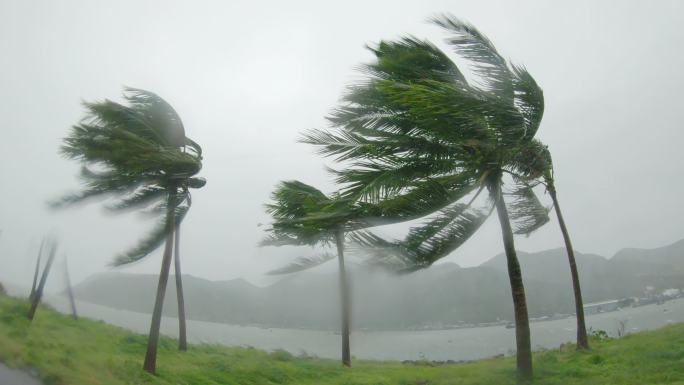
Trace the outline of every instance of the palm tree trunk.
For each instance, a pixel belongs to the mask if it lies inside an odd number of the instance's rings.
[[[32,302],[36,292],[36,287],[39,274],[41,258],[45,242],[45,238],[41,242],[38,255],[37,258],[35,267],[34,274],[31,291],[29,297],[29,301]]]
[[[72,315],[72,319],[78,319],[77,309],[71,283],[70,278],[67,261],[66,256],[65,258],[64,265],[65,281],[67,288],[67,292],[70,303]]]
[[[56,246],[54,243],[50,245],[50,249],[48,259],[45,267],[42,273],[40,281],[32,299],[31,304],[28,315],[28,319],[32,321],[43,294],[44,287],[52,265],[56,252]]]
[[[148,340],[147,349],[143,369],[150,373],[155,374],[156,370],[156,360],[160,329],[163,304],[169,275],[174,237],[176,196],[176,186],[172,184],[169,188],[169,193],[167,207],[167,233],[160,274]]]
[[[495,195],[497,212],[502,231],[505,253],[507,258],[508,272],[513,300],[515,321],[516,341],[516,348],[517,372],[519,380],[523,382],[531,381],[533,374],[529,320],[524,287],[521,271],[515,248],[513,234],[508,213],[501,189],[502,189],[502,184],[500,175],[493,184],[493,191]]]
[[[342,362],[344,366],[351,367],[350,342],[350,300],[349,289],[344,260],[344,235],[343,231],[337,231],[335,235],[336,245],[337,245],[339,269],[339,279],[341,302],[341,324],[342,346]]]
[[[548,190],[552,198],[556,214],[564,240],[568,257],[571,272],[575,301],[577,324],[577,349],[588,349],[589,347],[585,321],[581,289],[574,251],[571,241],[557,198],[555,187],[550,183]]]
[[[179,332],[179,351],[187,351],[186,320],[184,302],[184,296],[182,282],[182,278],[180,262],[180,252],[179,248],[180,238],[180,223],[176,224],[174,251],[174,270],[176,287],[178,308]]]

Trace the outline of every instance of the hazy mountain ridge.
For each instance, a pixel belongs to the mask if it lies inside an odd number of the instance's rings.
[[[479,266],[464,268],[450,262],[403,276],[393,276],[383,272],[360,269],[351,269],[354,327],[359,328],[390,329],[450,326],[460,323],[480,323],[512,318],[512,309],[505,257],[499,254]],[[282,327],[335,329],[339,322],[337,273],[302,272],[288,276],[268,287],[257,287],[244,280],[211,281],[191,276],[183,276],[188,319]],[[684,288],[684,239],[671,245],[654,249],[623,249],[610,259],[594,254],[576,253],[585,303],[641,295],[648,285],[660,290],[672,287]],[[531,317],[560,313],[574,313],[574,306],[567,257],[563,248],[533,253],[519,252]],[[74,288],[78,299],[113,307],[141,312],[151,311],[157,283],[157,276],[114,273],[105,273],[93,277]],[[164,309],[165,315],[174,316],[177,311],[174,278],[170,277]]]

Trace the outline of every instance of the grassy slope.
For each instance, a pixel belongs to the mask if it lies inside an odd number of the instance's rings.
[[[429,384],[514,384],[514,359],[500,358],[471,363],[436,366],[405,364],[395,362],[355,361],[353,369],[343,369],[337,361],[294,357],[284,351],[269,353],[254,349],[195,344],[185,353],[176,352],[176,341],[165,337],[161,340],[157,376],[148,375],[141,370],[146,338],[104,323],[82,319],[77,321],[45,308],[40,308],[32,325],[25,320],[26,303],[0,295],[0,360],[10,366],[36,368],[46,384],[231,384],[242,385],[295,384],[299,385],[356,384],[390,385]],[[569,345],[560,350],[535,353],[535,384],[684,384],[684,324],[667,327],[658,331],[635,334],[618,340],[594,341],[591,352],[578,353]]]

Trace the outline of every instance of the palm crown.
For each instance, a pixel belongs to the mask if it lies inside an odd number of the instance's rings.
[[[78,160],[83,164],[80,175],[85,188],[78,193],[67,195],[52,204],[54,208],[77,203],[96,197],[117,197],[116,201],[108,205],[107,209],[116,212],[149,208],[148,212],[159,219],[159,224],[135,247],[117,256],[112,264],[119,265],[134,262],[144,257],[161,245],[168,230],[167,206],[169,193],[175,194],[174,205],[177,221],[182,220],[190,205],[189,189],[203,187],[204,179],[195,177],[202,167],[201,147],[185,136],[184,127],[176,111],[165,101],[154,93],[139,89],[127,88],[124,96],[129,105],[124,105],[108,100],[95,103],[85,103],[88,115],[78,124],[73,126],[61,149],[61,153],[68,158]]]
[[[476,80],[469,81],[450,58],[433,44],[412,37],[390,42],[382,42],[372,49],[377,61],[362,67],[368,79],[350,88],[344,99],[344,104],[330,115],[333,131],[309,131],[302,141],[319,146],[320,153],[350,163],[350,168],[336,172],[338,182],[344,184],[343,195],[376,206],[373,210],[381,217],[397,217],[397,202],[413,201],[410,210],[402,205],[398,216],[409,219],[435,213],[434,217],[420,227],[412,229],[403,242],[390,244],[372,236],[363,238],[367,245],[391,247],[393,252],[415,267],[425,267],[454,250],[479,228],[499,197],[502,175],[507,174],[514,176],[515,188],[509,193],[514,199],[510,209],[518,233],[529,233],[547,221],[547,209],[541,206],[530,185],[516,173],[520,158],[518,152],[533,140],[543,114],[543,93],[525,68],[507,63],[487,39],[473,27],[450,17],[440,17],[432,20],[451,34],[446,41],[456,53],[470,63]],[[490,191],[489,207],[479,208],[473,206],[484,187]]]

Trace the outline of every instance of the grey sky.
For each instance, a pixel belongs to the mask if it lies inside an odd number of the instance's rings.
[[[444,34],[424,20],[437,12],[449,12],[474,24],[491,39],[503,55],[526,66],[546,92],[546,113],[538,136],[549,145],[554,156],[560,200],[577,250],[609,256],[622,247],[657,247],[684,237],[682,229],[684,185],[681,181],[682,116],[684,3],[677,1],[500,1],[415,1],[278,2],[254,1],[179,2],[163,1],[4,1],[0,2],[0,111],[3,139],[0,143],[0,230],[0,280],[26,283],[30,278],[36,247],[43,234],[52,232],[60,237],[62,251],[68,254],[75,282],[104,269],[115,254],[132,245],[152,224],[131,215],[112,217],[103,215],[99,204],[59,213],[47,212],[44,201],[77,188],[77,165],[58,157],[57,147],[71,125],[83,116],[80,100],[119,99],[124,85],[150,89],[169,101],[181,115],[189,135],[204,147],[206,187],[193,195],[194,204],[183,229],[184,272],[214,280],[244,276],[257,281],[263,272],[287,262],[294,250],[256,248],[264,230],[256,225],[269,221],[262,209],[276,181],[294,178],[332,190],[323,162],[308,146],[295,143],[301,130],[325,126],[324,116],[334,107],[345,86],[359,77],[353,68],[370,58],[363,45],[409,33],[441,43]],[[497,221],[492,217],[481,232],[448,259],[463,265],[477,264],[502,250]],[[528,238],[517,239],[518,249],[534,251],[563,245],[554,222]],[[159,272],[159,251],[143,262],[120,270],[134,272]]]

